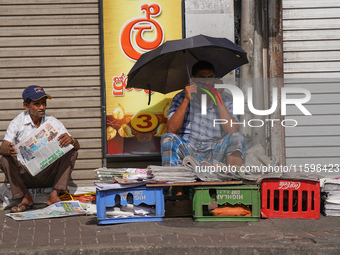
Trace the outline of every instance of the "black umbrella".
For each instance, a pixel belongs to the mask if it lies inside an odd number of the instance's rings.
[[[218,38],[201,35],[178,40],[168,41],[155,49],[146,53],[142,54],[128,74],[128,78],[127,87],[132,87],[146,89],[162,93],[167,93],[181,89],[189,82],[191,69],[192,65],[201,60],[209,61],[214,65],[216,77],[220,78],[241,65],[248,63],[246,52],[229,40],[225,38]]]

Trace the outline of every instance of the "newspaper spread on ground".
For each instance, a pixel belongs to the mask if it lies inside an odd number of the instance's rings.
[[[19,212],[6,214],[6,216],[12,217],[15,220],[34,220],[48,218],[62,217],[78,215],[82,215],[86,214],[86,212],[78,201],[63,201],[56,203],[49,206],[45,208],[23,212]]]
[[[61,134],[52,124],[50,120],[48,120],[39,126],[40,127],[23,141],[17,144],[13,147],[18,151],[17,157],[20,162],[26,166],[30,173],[34,176],[40,172],[55,161],[73,148],[74,147],[70,144],[64,147],[60,147],[59,144],[58,138]]]

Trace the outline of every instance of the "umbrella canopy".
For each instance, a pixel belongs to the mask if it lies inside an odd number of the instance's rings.
[[[146,53],[142,54],[128,74],[128,78],[127,87],[132,87],[146,89],[162,93],[167,93],[181,89],[189,82],[190,77],[191,67],[198,61],[204,60],[212,63],[215,68],[215,76],[220,78],[241,65],[248,63],[246,52],[229,40],[225,38],[218,38],[201,35],[178,40],[168,41],[155,49]]]

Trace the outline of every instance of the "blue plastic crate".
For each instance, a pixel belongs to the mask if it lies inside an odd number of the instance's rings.
[[[149,187],[141,186],[132,188],[124,189],[100,190],[97,189],[96,195],[97,215],[98,224],[105,224],[124,223],[131,222],[154,221],[162,221],[164,216],[164,200],[163,189],[159,187]],[[122,206],[127,206],[129,202],[135,206],[139,205],[143,203],[150,206],[155,205],[155,215],[145,216],[133,216],[119,218],[115,218],[109,217],[106,213],[108,209],[112,209],[118,204]]]

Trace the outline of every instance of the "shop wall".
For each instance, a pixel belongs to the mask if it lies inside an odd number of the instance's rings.
[[[103,165],[102,145],[101,76],[100,35],[99,0],[1,0],[0,6],[0,140],[2,140],[9,122],[23,110],[21,94],[24,88],[34,84],[43,86],[48,93],[52,95],[53,99],[48,101],[48,108],[47,113],[56,117],[61,120],[72,135],[79,140],[81,147],[75,169],[72,174],[72,182],[78,185],[87,185],[92,184],[95,177],[93,170]],[[224,37],[234,40],[234,0],[228,0],[220,1],[216,0],[184,0],[186,17],[186,37],[201,34]],[[145,167],[150,164],[161,164],[160,159],[155,161],[144,161],[122,160],[116,159],[107,161],[107,167]],[[0,171],[0,182],[6,181],[4,175]]]
[[[190,37],[195,35],[202,34],[219,37],[225,37],[234,42],[234,0],[225,0],[221,1],[217,0],[185,0],[186,37]]]
[[[97,168],[102,166],[101,123],[101,108],[100,51],[99,8],[98,0],[1,0],[0,5],[0,138],[2,140],[10,120],[19,114],[23,109],[21,94],[25,87],[33,84],[42,85],[54,99],[48,101],[48,108],[47,113],[56,117],[61,120],[72,135],[79,140],[81,147],[75,169],[72,175],[72,182],[79,184],[89,183],[94,177],[93,169]],[[0,182],[4,181],[4,175],[0,172]]]
[[[224,37],[234,42],[235,37],[234,33],[235,29],[234,12],[234,0],[222,0],[224,1],[216,0],[185,0],[185,31],[186,37],[189,37],[197,35],[202,34],[215,37]],[[228,76],[228,78],[234,77],[234,70]]]

